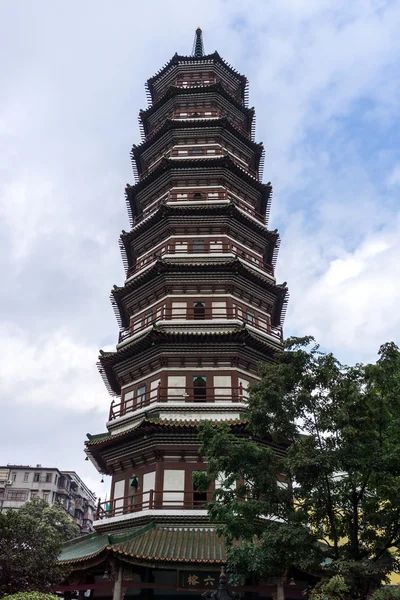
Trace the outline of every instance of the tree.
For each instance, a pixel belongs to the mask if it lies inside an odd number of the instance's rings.
[[[78,530],[60,507],[49,507],[46,502],[37,499],[24,505],[19,511],[8,510],[0,513],[0,596],[25,591],[39,591],[46,592],[65,577],[65,570],[58,565],[57,561],[63,541],[76,536]]]
[[[79,536],[80,531],[78,525],[73,522],[60,505],[56,504],[50,506],[44,499],[34,498],[33,500],[24,504],[19,510],[20,515],[31,517],[52,527],[60,536],[63,541],[67,541],[75,537]]]
[[[223,479],[209,506],[210,516],[227,538],[229,564],[239,577],[255,576],[261,579],[284,574],[294,566],[321,572],[325,587],[331,578],[335,578],[330,585],[337,589],[339,583],[352,598],[365,598],[383,583],[391,572],[399,572],[400,520],[400,351],[394,343],[381,346],[377,364],[343,366],[332,354],[322,353],[311,337],[288,339],[275,363],[261,366],[261,380],[251,386],[246,416],[249,425],[242,435],[233,434],[227,426],[201,425],[200,430],[204,454],[207,458],[209,479]],[[287,453],[279,459],[273,445],[287,446]],[[232,543],[240,537],[241,545]]]

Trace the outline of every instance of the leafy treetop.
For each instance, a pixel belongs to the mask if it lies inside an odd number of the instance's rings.
[[[391,572],[399,572],[400,522],[400,351],[393,342],[380,347],[377,364],[357,364],[351,367],[341,364],[332,354],[322,352],[311,337],[288,339],[275,363],[261,365],[261,380],[251,386],[247,410],[248,430],[241,436],[235,435],[223,424],[217,429],[206,423],[200,427],[203,450],[208,462],[208,477],[222,481],[209,506],[210,519],[220,524],[228,542],[228,559],[232,569],[241,580],[252,575],[262,579],[287,573],[292,566],[321,573],[325,584],[334,576],[330,586],[354,598],[365,598],[380,586]],[[288,448],[285,459],[278,459],[273,444],[286,444]],[[234,538],[242,538],[241,546],[229,545]]]

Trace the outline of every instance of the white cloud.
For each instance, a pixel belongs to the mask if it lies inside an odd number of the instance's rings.
[[[400,301],[400,288],[398,284],[400,277],[400,213],[393,223],[380,232],[369,235],[351,252],[347,252],[341,257],[326,262],[318,276],[302,262],[306,253],[318,253],[318,247],[314,240],[309,238],[302,238],[303,254],[292,253],[288,249],[285,254],[290,254],[292,261],[290,265],[291,270],[298,268],[299,275],[292,280],[292,296],[294,300],[290,305],[288,320],[290,332],[304,335],[312,334],[325,348],[335,351],[340,358],[348,361],[357,360],[375,361],[380,344],[398,339],[400,328],[400,315],[398,308]]]
[[[2,383],[2,396],[12,398],[22,409],[22,405],[37,406],[38,410],[80,411],[85,412],[91,409],[100,409],[106,413],[109,403],[109,398],[95,365],[96,357],[98,353],[96,347],[71,338],[67,332],[61,330],[45,333],[34,339],[17,326],[1,325],[0,336],[2,347],[2,353],[0,357],[0,379]]]

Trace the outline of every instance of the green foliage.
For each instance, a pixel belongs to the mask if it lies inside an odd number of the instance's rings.
[[[0,596],[34,590],[44,592],[63,579],[65,571],[56,563],[64,540],[77,536],[77,528],[60,507],[49,507],[45,501],[35,499],[16,511],[11,510],[0,512]]]
[[[42,499],[35,498],[31,501],[26,503],[19,509],[19,514],[30,517],[29,516],[50,526],[58,533],[64,542],[79,536],[80,532],[78,525],[73,522],[60,505],[56,504],[49,506],[47,502]]]
[[[348,597],[349,588],[344,579],[341,575],[335,575],[330,578],[322,580],[313,588],[308,596],[309,600],[343,600]],[[382,598],[381,600],[386,600]]]
[[[58,600],[58,596],[54,594],[40,592],[38,591],[33,591],[29,592],[19,592],[15,594],[3,597],[3,600]]]
[[[400,585],[395,586],[387,585],[381,587],[371,596],[371,600],[400,600]]]
[[[400,351],[394,343],[381,346],[377,364],[344,366],[331,354],[323,353],[310,337],[289,339],[275,363],[261,366],[261,380],[251,386],[246,416],[249,423],[247,431],[240,436],[232,434],[227,426],[215,427],[207,423],[199,428],[209,467],[208,476],[215,480],[224,474],[224,482],[215,492],[209,507],[210,516],[231,543],[234,538],[242,538],[242,545],[229,544],[228,551],[229,565],[241,580],[251,575],[263,579],[283,573],[293,565],[305,570],[320,570],[324,566],[325,584],[338,585],[342,578],[350,596],[364,598],[380,586],[392,571],[399,572],[400,520]],[[279,460],[276,447],[288,450]]]

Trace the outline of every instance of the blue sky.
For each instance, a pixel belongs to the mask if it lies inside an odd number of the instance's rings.
[[[380,343],[400,338],[400,167],[399,144],[400,72],[399,2],[378,0],[246,0],[204,0],[201,4],[178,0],[170,2],[100,1],[2,3],[0,23],[0,240],[0,398],[3,422],[0,443],[0,463],[42,463],[76,470],[98,494],[104,490],[93,467],[85,461],[82,449],[85,433],[103,431],[110,401],[95,366],[99,348],[112,347],[117,341],[117,327],[108,298],[112,285],[124,282],[118,247],[119,232],[129,227],[124,202],[124,184],[133,180],[129,156],[131,145],[140,141],[137,117],[140,108],[146,108],[144,83],[176,53],[191,54],[195,27],[202,26],[206,52],[217,51],[250,80],[250,103],[257,111],[256,139],[266,147],[264,178],[275,186],[269,226],[280,229],[282,240],[277,272],[278,281],[288,281],[291,295],[284,334],[313,334],[323,347],[349,362],[375,360]]]

